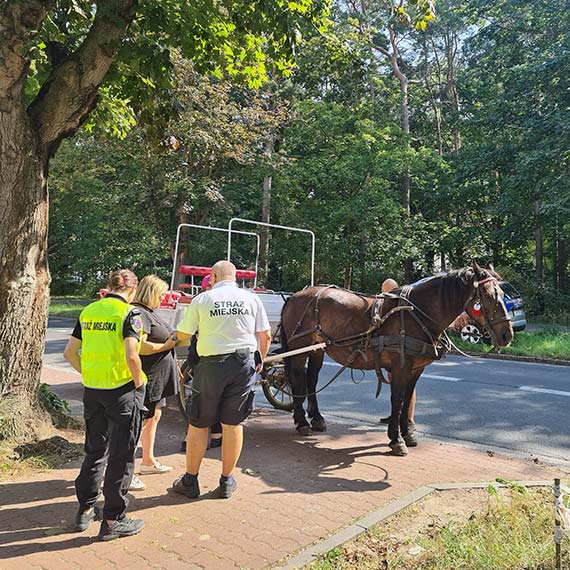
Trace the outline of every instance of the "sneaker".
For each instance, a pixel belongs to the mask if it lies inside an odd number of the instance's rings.
[[[386,416],[388,417],[381,418],[380,421],[381,424],[389,424],[391,417],[392,416]]]
[[[127,517],[122,518],[124,519],[116,520],[110,525],[103,519],[98,537],[102,541],[108,541],[123,537],[132,536],[138,534],[144,527],[144,521],[140,519],[130,519]]]
[[[189,498],[197,498],[200,496],[200,492],[199,485],[197,477],[192,478],[189,482],[187,477],[185,483],[185,474],[176,479],[173,484],[172,489],[175,493],[183,495]]]
[[[161,463],[157,461],[152,465],[147,465],[141,464],[139,473],[142,475],[147,474],[156,474],[165,473],[173,470],[173,467],[161,464]]]
[[[144,482],[134,475],[133,475],[129,488],[129,490],[134,491],[140,491],[146,489],[146,486]]]
[[[230,498],[237,488],[237,483],[232,475],[231,477],[227,478],[220,477],[220,483],[218,487],[215,491],[215,495],[219,498],[227,499]]]
[[[94,507],[86,511],[82,508],[81,506],[76,515],[75,524],[75,528],[78,532],[82,532],[86,530],[90,525],[93,521],[101,520],[101,511],[98,506],[94,506]]]

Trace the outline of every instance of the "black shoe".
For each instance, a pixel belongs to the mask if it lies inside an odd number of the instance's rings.
[[[186,453],[187,444],[185,440],[181,442],[180,447],[180,452],[185,453]]]
[[[187,477],[185,483],[185,474],[176,479],[173,484],[172,489],[175,493],[183,495],[189,498],[198,498],[200,495],[200,491],[197,477],[192,478],[189,482]]]
[[[214,492],[218,499],[219,498],[226,499],[230,498],[237,488],[237,483],[233,476],[228,479],[220,479],[220,483],[218,487]]]
[[[144,521],[140,519],[130,519],[127,517],[122,518],[124,519],[116,520],[110,526],[105,519],[103,520],[98,537],[102,541],[108,541],[123,537],[132,536],[140,533],[144,526]]]
[[[391,419],[391,415],[380,419],[380,423],[383,424],[389,424],[389,423]]]
[[[75,521],[75,527],[76,531],[81,532],[85,531],[90,525],[93,521],[101,520],[101,511],[98,506],[94,506],[94,507],[86,511],[81,506],[77,513]]]
[[[212,448],[216,448],[221,447],[222,443],[222,438],[220,437],[218,438],[210,438],[209,446],[207,447]]]

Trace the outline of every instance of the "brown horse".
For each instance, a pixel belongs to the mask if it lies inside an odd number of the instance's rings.
[[[499,347],[506,346],[512,341],[513,331],[503,299],[498,276],[493,269],[482,269],[475,263],[471,267],[428,278],[388,294],[368,296],[332,286],[318,286],[305,289],[291,296],[283,308],[281,318],[282,350],[292,350],[323,342],[327,343],[326,349],[285,358],[285,370],[294,398],[294,424],[301,435],[310,435],[312,431],[325,431],[326,423],[319,411],[316,394],[318,377],[325,353],[337,362],[350,368],[376,371],[379,383],[384,381],[382,368],[391,372],[391,398],[392,410],[388,433],[393,455],[407,455],[407,447],[417,445],[415,434],[408,424],[408,407],[417,382],[427,365],[444,355],[447,348],[442,342],[442,333],[459,314],[466,310],[490,335],[493,345]],[[307,410],[311,425],[307,420],[303,406],[306,396],[308,400]]]

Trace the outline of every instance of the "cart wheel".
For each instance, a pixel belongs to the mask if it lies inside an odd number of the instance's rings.
[[[460,334],[463,341],[467,341],[473,344],[477,344],[481,342],[483,336],[481,332],[478,327],[472,324],[466,324],[461,330]]]
[[[192,371],[189,366],[185,366],[181,363],[179,378],[179,389],[177,399],[178,407],[186,422],[188,422],[188,418],[186,410],[186,403],[191,393],[192,383]]]
[[[294,407],[294,401],[291,393],[291,389],[286,377],[283,363],[273,363],[265,366],[262,371],[262,389],[268,401],[274,408],[286,411],[292,411]]]

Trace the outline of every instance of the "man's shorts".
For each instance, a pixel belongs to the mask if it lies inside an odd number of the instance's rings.
[[[239,350],[232,354],[202,357],[194,370],[191,394],[186,405],[187,416],[191,425],[198,428],[205,428],[219,421],[223,424],[230,425],[240,425],[253,411],[254,403],[255,369],[253,355],[248,351]]]

